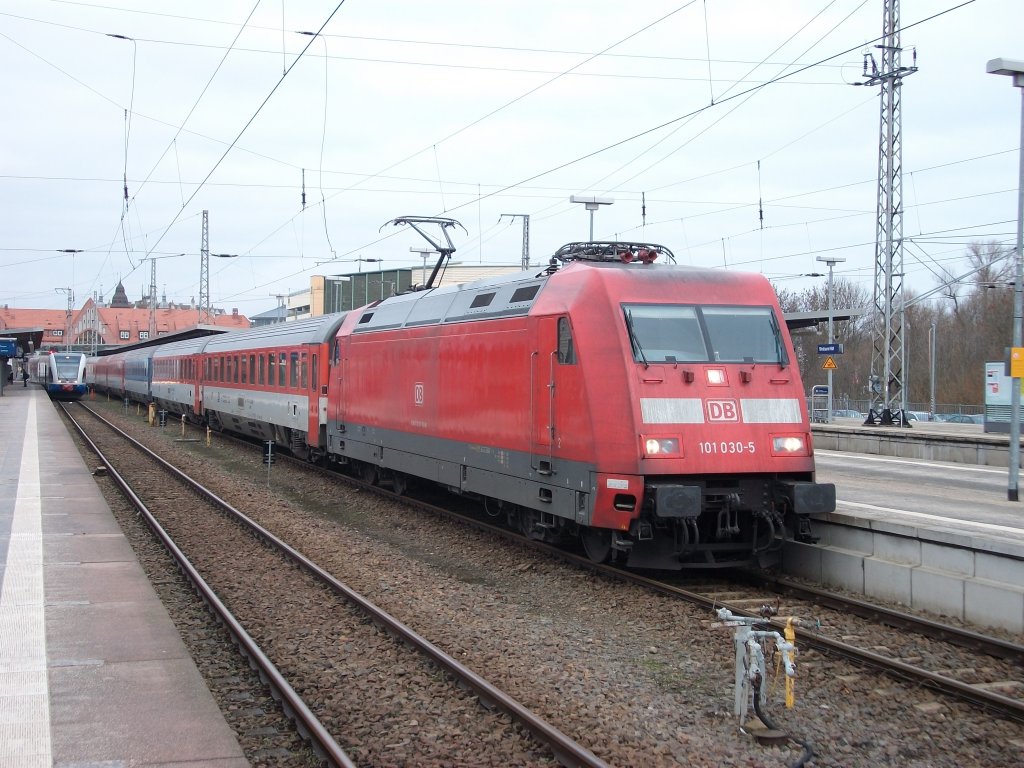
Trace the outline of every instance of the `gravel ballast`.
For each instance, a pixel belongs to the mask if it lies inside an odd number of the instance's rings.
[[[712,627],[714,617],[680,602],[584,572],[522,547],[281,463],[268,476],[258,451],[213,437],[213,445],[177,441],[177,426],[161,429],[98,399],[94,404],[108,417],[342,580],[610,763],[623,766],[769,766],[789,764],[801,754],[799,745],[762,746],[740,730],[732,713],[734,656],[731,630]],[[796,708],[783,709],[783,680],[769,679],[767,712],[780,728],[813,744],[816,754],[809,766],[947,766],[1024,764],[1024,725],[991,719],[988,714],[838,660],[802,650],[799,658]],[[411,754],[407,765],[423,765]]]

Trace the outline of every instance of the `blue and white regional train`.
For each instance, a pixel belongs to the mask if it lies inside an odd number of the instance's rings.
[[[31,381],[42,386],[51,398],[57,400],[78,400],[87,392],[87,385],[85,381],[86,369],[86,354],[78,352],[51,352],[39,353],[28,359],[27,364]]]

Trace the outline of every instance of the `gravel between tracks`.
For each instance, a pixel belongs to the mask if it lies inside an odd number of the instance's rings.
[[[763,747],[738,730],[732,713],[733,659],[731,630],[711,628],[713,617],[681,603],[585,573],[503,541],[279,464],[272,469],[269,486],[258,452],[215,439],[212,449],[199,442],[176,442],[177,427],[155,428],[97,399],[101,411],[341,579],[612,764],[623,766],[784,766],[800,756],[799,746]],[[766,710],[779,727],[814,744],[816,755],[808,766],[1024,766],[1024,725],[991,719],[986,713],[810,651],[801,652],[796,709],[783,709],[780,680]],[[274,756],[262,755],[261,764],[276,765]],[[295,756],[283,757],[281,764],[295,765]],[[411,755],[407,765],[425,765]]]

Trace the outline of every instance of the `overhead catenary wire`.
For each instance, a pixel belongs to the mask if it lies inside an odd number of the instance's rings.
[[[203,180],[191,194],[182,210],[191,202],[220,165],[274,94],[288,75],[302,58],[313,42],[313,37],[306,45],[276,83],[224,152],[218,159]],[[317,33],[327,25],[344,3],[346,0],[340,0],[334,9],[323,23]],[[154,245],[158,245],[163,238],[180,216],[181,211],[178,211]]]
[[[657,209],[652,208],[652,211],[656,209],[659,213],[663,214],[669,210],[659,202],[659,205]],[[652,223],[645,215],[641,217],[644,224],[650,224]],[[446,193],[448,190],[448,181],[444,180],[443,183],[443,189]],[[478,204],[480,199],[480,195],[474,195],[473,199],[478,201]],[[206,184],[208,185],[212,183],[212,179],[207,179]],[[489,190],[486,184],[483,187],[485,192]],[[435,180],[435,186],[443,182]],[[239,149],[243,149],[239,146],[236,146],[236,150]],[[672,217],[678,221],[678,215],[674,217]],[[644,204],[647,201],[644,199]],[[653,202],[653,195],[652,200]]]

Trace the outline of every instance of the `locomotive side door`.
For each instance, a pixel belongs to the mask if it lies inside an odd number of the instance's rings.
[[[530,399],[531,439],[531,467],[541,475],[554,474],[554,451],[558,441],[556,426],[556,397],[555,374],[557,363],[558,317],[540,317],[535,328],[535,344],[531,356],[531,395]]]

